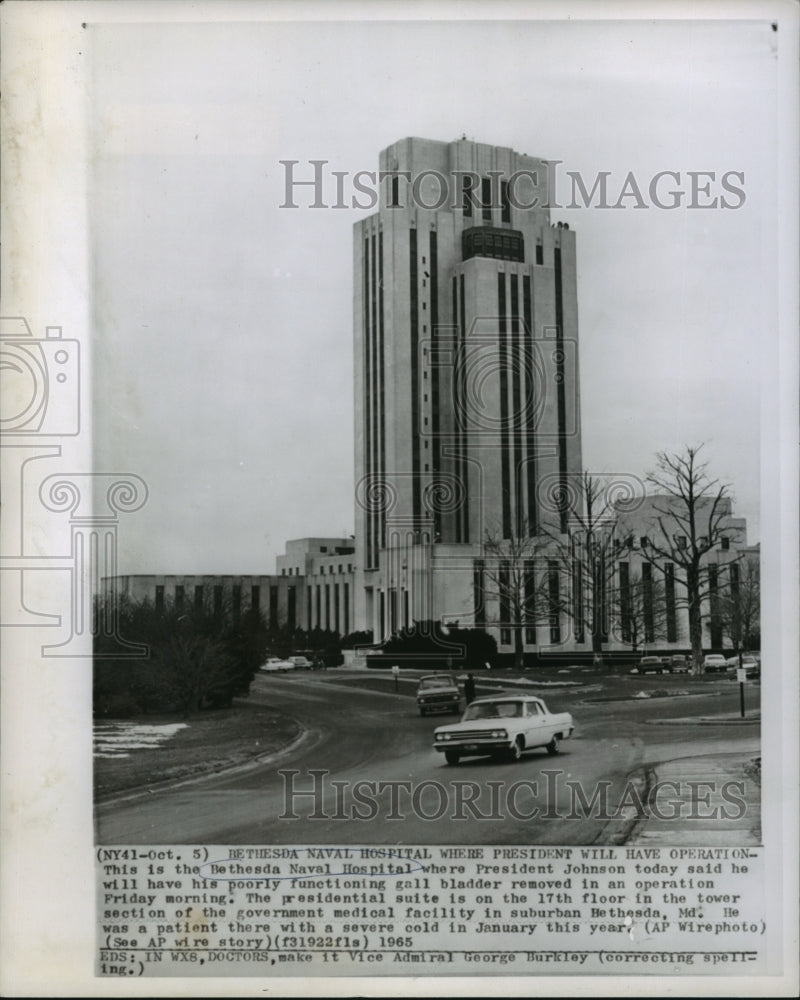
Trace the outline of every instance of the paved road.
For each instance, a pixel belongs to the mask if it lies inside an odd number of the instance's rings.
[[[592,817],[592,808],[582,808],[573,782],[579,782],[586,802],[600,789],[613,809],[627,790],[626,803],[636,802],[626,778],[631,772],[652,761],[697,756],[740,744],[757,748],[757,725],[686,724],[686,716],[729,715],[738,709],[738,686],[727,681],[703,685],[703,694],[645,701],[584,702],[574,690],[562,689],[543,695],[552,711],[571,711],[578,729],[555,758],[540,750],[529,751],[518,764],[475,758],[450,768],[430,747],[434,727],[455,717],[419,718],[414,700],[400,694],[347,687],[348,675],[340,671],[323,675],[260,675],[254,684],[250,699],[281,709],[297,718],[308,731],[304,741],[289,754],[262,765],[102,804],[96,812],[98,842],[105,844],[538,844],[609,844],[623,842],[632,824],[633,808],[614,821]],[[659,684],[686,687],[676,677]],[[316,785],[316,795],[291,795],[292,791],[312,791]],[[650,679],[635,683],[634,691],[653,683]],[[376,782],[399,783],[381,791]]]

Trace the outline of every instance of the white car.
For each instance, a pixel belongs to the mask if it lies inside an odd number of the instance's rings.
[[[519,760],[525,750],[544,746],[549,754],[557,754],[560,740],[569,738],[575,729],[570,713],[551,714],[541,699],[527,695],[508,695],[478,698],[469,705],[459,723],[437,727],[434,733],[433,749],[444,754],[448,764],[455,765],[464,756],[503,754],[513,760]]]
[[[295,664],[289,660],[285,660],[271,655],[260,668],[260,671],[273,672],[277,672],[290,671],[295,669]]]
[[[720,654],[710,654],[705,656],[703,663],[703,669],[704,673],[715,672],[723,672],[728,670],[728,664],[724,656]]]
[[[292,663],[296,669],[304,669],[308,670],[312,669],[312,663],[308,658],[302,655],[293,655],[287,658]]]

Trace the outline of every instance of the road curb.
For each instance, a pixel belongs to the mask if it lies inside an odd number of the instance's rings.
[[[626,791],[630,784],[634,787],[637,799],[642,808],[631,806],[626,808],[632,809],[637,808],[634,816],[627,816],[609,821],[595,840],[595,844],[602,838],[602,842],[614,846],[620,846],[625,844],[633,834],[639,824],[647,818],[646,809],[655,781],[656,774],[654,766],[646,765],[629,772],[626,778]]]

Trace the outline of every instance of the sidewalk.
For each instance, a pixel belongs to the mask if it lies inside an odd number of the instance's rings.
[[[761,822],[760,749],[757,742],[748,740],[746,749],[740,745],[736,750],[695,757],[686,757],[654,763],[639,770],[638,775],[644,775],[647,791],[644,814],[636,823],[625,843],[678,846],[702,846],[707,845],[743,846],[758,845],[761,841]]]

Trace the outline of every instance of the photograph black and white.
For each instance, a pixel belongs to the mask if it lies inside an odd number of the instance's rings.
[[[98,25],[89,30],[96,84],[92,92],[93,427],[96,470],[126,465],[147,483],[148,502],[120,527],[113,574],[101,573],[95,611],[106,627],[94,646],[95,781],[98,843],[624,843],[630,841],[760,844],[761,673],[759,328],[775,320],[774,114],[776,33],[769,24],[507,24]],[[404,73],[385,72],[390,49],[413,54]],[[699,807],[696,781],[713,774],[712,805]],[[490,84],[502,63],[507,84],[500,99]],[[360,52],[359,65],[340,60],[348,46]]]
[[[42,4],[66,33],[61,67],[76,103],[21,186],[27,208],[6,213],[11,238],[30,219],[36,249],[30,274],[5,252],[3,308],[4,644],[37,664],[26,683],[4,674],[4,706],[58,674],[43,718],[61,720],[23,765],[19,717],[10,722],[12,772],[34,765],[58,788],[60,754],[78,762],[81,778],[57,792],[81,837],[93,883],[93,979],[98,989],[118,977],[223,977],[310,976],[308,984],[367,976],[636,976],[680,976],[709,996],[726,981],[780,994],[796,971],[778,946],[794,907],[790,884],[777,891],[796,845],[784,841],[793,799],[778,792],[796,772],[796,616],[788,583],[796,556],[795,459],[783,436],[795,402],[796,322],[787,316],[787,206],[797,205],[787,180],[787,54],[797,56],[797,13],[769,3],[700,14],[588,3],[572,17],[535,5],[390,4],[383,13],[337,4],[112,5]],[[13,144],[40,112],[20,96],[3,157],[11,175],[27,162]],[[45,223],[34,192],[57,173],[56,138],[72,157],[48,196],[59,208]],[[43,108],[58,108],[56,74],[39,82]],[[38,30],[15,10],[15,35],[33,45]],[[17,63],[3,91],[22,94],[26,64]],[[46,815],[33,786],[12,802]],[[43,283],[57,272],[52,306]]]

